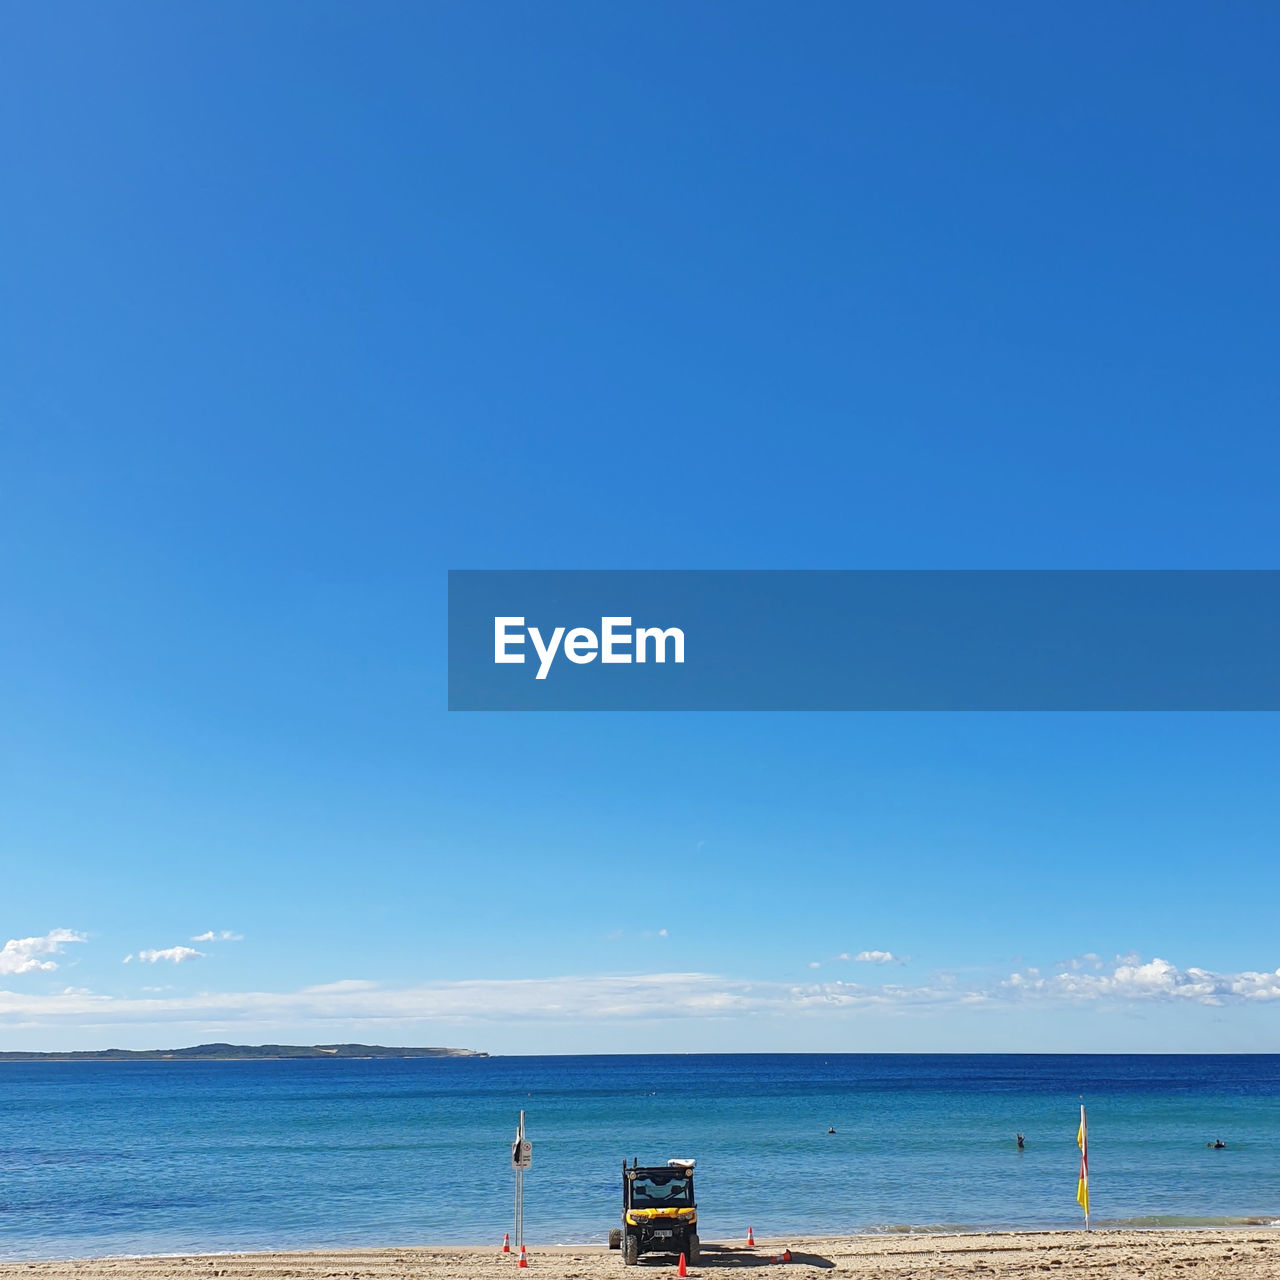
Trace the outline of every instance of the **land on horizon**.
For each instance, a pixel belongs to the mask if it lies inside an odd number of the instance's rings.
[[[77,1061],[160,1060],[252,1060],[408,1058],[481,1058],[490,1056],[485,1052],[462,1048],[440,1047],[391,1047],[352,1043],[328,1045],[299,1046],[272,1044],[252,1046],[223,1043],[210,1043],[185,1048],[140,1050],[117,1049],[43,1052],[9,1051],[0,1052],[0,1061]]]

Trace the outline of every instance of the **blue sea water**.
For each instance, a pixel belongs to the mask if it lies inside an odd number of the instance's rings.
[[[789,1234],[944,1228],[1077,1226],[1075,1140],[1080,1096],[1088,1103],[1094,1223],[1162,1225],[1280,1219],[1280,1056],[699,1055],[695,1056],[509,1057],[445,1060],[0,1064],[0,1259],[419,1243],[496,1243],[511,1226],[510,1141],[522,1107],[535,1154],[526,1189],[526,1238],[532,1243],[601,1241],[618,1216],[621,1161],[695,1157],[702,1233],[707,1239]],[[1220,1136],[1226,1150],[1205,1148]]]

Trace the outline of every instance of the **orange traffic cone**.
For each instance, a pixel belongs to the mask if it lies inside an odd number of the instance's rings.
[[[528,1268],[528,1263],[526,1253],[526,1248],[522,1242],[520,1248],[520,1252],[518,1264],[518,1268]]]
[[[688,1273],[687,1271],[686,1258],[685,1254],[682,1252],[679,1257],[677,1277],[686,1277]]]
[[[747,1239],[746,1243],[748,1247],[754,1247],[755,1243],[753,1234],[753,1230],[751,1226],[748,1227]]]
[[[781,1261],[788,1264],[792,1262],[792,1254],[788,1247],[781,1256]]]
[[[501,1252],[508,1255],[511,1251],[509,1237],[509,1233],[504,1233],[504,1239]]]

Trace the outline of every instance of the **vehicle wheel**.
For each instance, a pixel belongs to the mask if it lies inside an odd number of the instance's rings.
[[[636,1234],[627,1233],[623,1242],[623,1260],[625,1266],[632,1266],[638,1264],[639,1252],[639,1239]]]
[[[697,1234],[690,1234],[687,1240],[687,1265],[694,1266],[699,1263],[700,1255],[700,1240]]]
[[[610,1230],[608,1234],[608,1246],[610,1250],[617,1250],[621,1248],[622,1242],[622,1231],[616,1228]]]

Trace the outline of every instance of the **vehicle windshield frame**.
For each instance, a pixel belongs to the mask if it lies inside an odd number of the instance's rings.
[[[630,1207],[638,1209],[677,1208],[694,1208],[693,1179],[690,1171],[673,1169],[663,1170],[637,1171],[634,1177],[628,1179],[628,1196]],[[651,1196],[648,1187],[659,1188],[669,1187],[674,1183],[682,1184],[680,1191],[664,1196]]]

